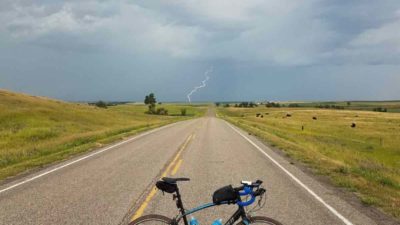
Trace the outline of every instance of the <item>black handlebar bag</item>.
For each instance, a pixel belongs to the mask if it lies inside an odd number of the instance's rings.
[[[221,204],[222,202],[235,203],[238,198],[238,194],[231,185],[227,185],[229,186],[225,186],[215,191],[213,195],[213,203],[217,204]]]

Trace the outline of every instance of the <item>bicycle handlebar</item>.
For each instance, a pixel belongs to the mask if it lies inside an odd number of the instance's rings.
[[[249,201],[241,202],[243,201],[238,201],[237,203],[238,205],[244,207],[253,204],[257,196],[259,196],[265,193],[266,190],[264,188],[260,188],[260,186],[263,182],[260,180],[256,180],[258,181],[252,182],[242,181],[242,186],[233,189],[236,191],[237,191],[240,196],[244,196],[249,195],[251,196],[251,199]],[[257,188],[257,190],[253,191],[254,188]]]
[[[241,182],[243,185],[239,187],[233,189],[236,191],[240,191],[244,190],[245,187],[257,188],[264,182],[260,180],[258,180],[254,182],[244,181]]]

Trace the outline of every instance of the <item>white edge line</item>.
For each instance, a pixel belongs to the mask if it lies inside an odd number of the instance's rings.
[[[10,186],[4,189],[0,190],[0,193],[5,192],[9,190],[29,182],[59,170],[81,161],[99,154],[129,142],[142,137],[158,131],[177,124],[177,122],[174,123],[166,125],[163,126],[138,135],[131,138],[127,140],[119,142],[118,143],[97,151],[95,152],[80,158],[73,161],[60,166],[45,172],[38,175],[25,180]]]
[[[291,178],[302,187],[317,200],[321,203],[328,209],[336,216],[341,220],[342,220],[344,224],[349,225],[354,225],[349,220],[342,215],[334,208],[327,203],[319,196],[307,186],[291,173],[287,170],[280,164],[274,159],[264,151],[263,151],[261,147],[260,147],[247,137],[244,135],[237,129],[227,122],[225,121],[227,124],[229,126],[251,144],[258,150],[274,163],[277,166],[282,170]]]

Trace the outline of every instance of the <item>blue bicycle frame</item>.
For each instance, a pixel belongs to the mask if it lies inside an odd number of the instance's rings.
[[[218,206],[226,204],[231,204],[227,202],[222,202],[221,204],[209,203],[205,204],[200,206],[186,211],[182,214],[177,216],[175,219],[175,224],[178,224],[181,219],[183,219],[185,224],[186,225],[188,225],[186,217],[191,214],[197,212],[211,207]],[[233,225],[238,219],[242,218],[243,222],[247,225],[250,223],[249,220],[246,215],[245,211],[243,207],[239,205],[239,206],[238,210],[234,213],[230,219],[229,218],[225,224],[226,225]]]
[[[238,209],[225,224],[226,225],[233,225],[238,219],[242,218],[242,221],[247,225],[250,223],[249,220],[246,215],[244,208],[246,206],[253,204],[255,200],[255,196],[253,194],[252,188],[248,187],[245,187],[243,191],[244,192],[239,192],[238,200],[234,203],[238,205]],[[187,218],[187,216],[193,213],[212,207],[227,204],[232,204],[232,202],[222,202],[219,204],[212,203],[208,203],[192,209],[188,210],[184,210],[180,195],[178,190],[176,195],[177,199],[177,207],[181,210],[181,214],[176,217],[174,223],[178,224],[181,219],[183,219],[185,224],[186,225],[188,225]],[[243,202],[241,200],[240,196],[244,196],[246,195],[251,195],[251,199],[249,201]]]

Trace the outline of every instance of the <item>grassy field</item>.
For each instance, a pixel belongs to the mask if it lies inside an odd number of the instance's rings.
[[[256,135],[282,150],[290,157],[305,163],[316,173],[328,176],[335,185],[348,189],[358,195],[362,202],[367,205],[373,205],[400,219],[400,113],[383,113],[363,111],[333,110],[306,108],[268,108],[259,106],[255,108],[218,108],[218,115],[223,118]],[[356,124],[356,128],[351,128],[352,123]],[[260,113],[260,117],[256,117],[256,113]]]
[[[387,109],[387,112],[400,112],[400,101],[340,101],[338,102],[292,102],[282,103],[286,105],[293,104],[297,104],[301,107],[313,107],[330,105],[331,106],[340,106],[344,108],[345,109],[352,110],[356,110],[375,111],[373,110],[379,107],[383,109]]]
[[[34,168],[41,167],[49,163],[65,159],[73,155],[99,147],[103,145],[143,131],[177,121],[203,115],[208,106],[202,105],[193,106],[187,105],[173,105],[163,104],[159,106],[168,109],[170,116],[163,116],[149,115],[144,113],[148,108],[144,105],[129,104],[113,106],[106,109],[84,104],[70,103],[39,97],[31,96],[0,90],[0,180]],[[187,108],[187,116],[179,116],[181,108]]]

